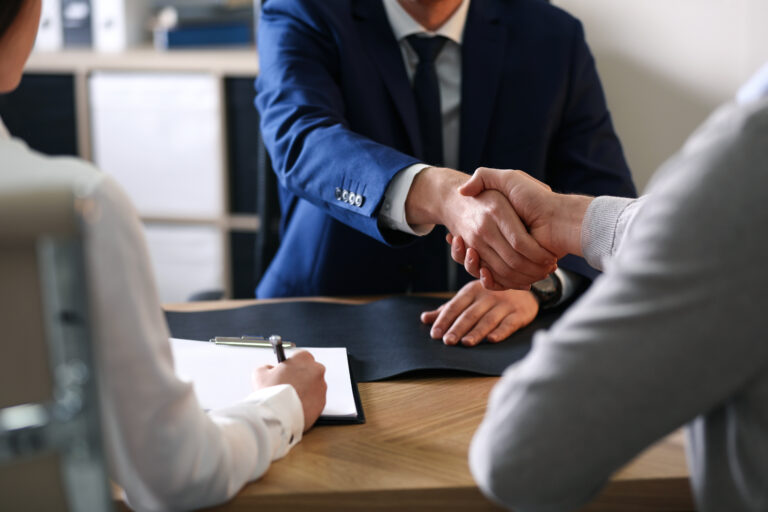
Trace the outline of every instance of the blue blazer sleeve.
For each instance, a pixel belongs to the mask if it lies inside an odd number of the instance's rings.
[[[345,104],[339,84],[338,43],[330,26],[319,26],[323,21],[322,14],[305,12],[316,7],[310,3],[274,0],[265,4],[259,27],[260,73],[257,82],[256,105],[261,115],[261,131],[279,181],[288,191],[310,202],[345,224],[387,244],[386,228],[379,229],[377,214],[388,185],[397,172],[419,160],[351,131],[345,119]],[[356,206],[337,199],[337,189],[346,190],[364,196],[363,205]]]

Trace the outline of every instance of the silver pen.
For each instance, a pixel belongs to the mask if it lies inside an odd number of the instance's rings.
[[[250,347],[253,348],[273,348],[273,344],[267,339],[257,336],[247,336],[235,337],[217,336],[208,340],[217,345]],[[297,344],[283,339],[282,344],[283,349],[290,348],[295,348]]]

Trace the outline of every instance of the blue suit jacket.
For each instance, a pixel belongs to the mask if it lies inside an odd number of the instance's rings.
[[[257,289],[258,297],[373,294],[446,289],[446,253],[442,229],[420,239],[380,227],[377,215],[389,182],[398,171],[422,160],[415,102],[398,45],[380,0],[269,0],[263,9],[258,38],[260,65],[256,100],[263,136],[278,178],[282,213],[281,246]],[[540,0],[472,0],[464,33],[460,141],[460,170],[471,173],[479,166],[525,170],[560,192],[634,196],[635,190],[607,109],[599,79],[579,21],[562,11]],[[573,258],[560,265],[586,275],[595,275],[583,260]],[[362,205],[338,200],[342,189],[361,196]]]

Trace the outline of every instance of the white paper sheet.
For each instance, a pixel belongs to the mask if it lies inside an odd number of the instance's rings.
[[[183,380],[193,383],[201,406],[206,410],[224,407],[235,404],[247,397],[252,391],[251,376],[254,369],[261,366],[276,364],[274,352],[266,348],[237,347],[217,345],[211,343],[170,338],[174,358],[176,374]],[[322,413],[323,417],[357,417],[357,412],[352,387],[346,348],[323,348],[301,347],[300,349],[309,351],[316,359],[326,367],[325,379],[328,385],[326,406]],[[286,356],[290,357],[292,353],[299,349],[286,349]]]

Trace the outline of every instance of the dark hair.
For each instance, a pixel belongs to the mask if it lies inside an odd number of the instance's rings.
[[[16,18],[25,0],[2,0],[0,3],[0,38],[3,37]]]

